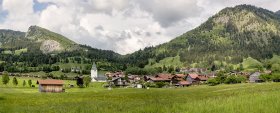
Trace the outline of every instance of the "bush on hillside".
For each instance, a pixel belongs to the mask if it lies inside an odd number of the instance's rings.
[[[272,76],[268,74],[261,74],[259,78],[264,81],[266,82],[271,81]]]
[[[219,84],[219,81],[218,80],[214,78],[211,78],[207,80],[207,84],[210,86],[214,86]]]

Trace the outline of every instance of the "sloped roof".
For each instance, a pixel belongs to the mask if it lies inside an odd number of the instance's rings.
[[[168,81],[172,79],[166,78],[164,78],[154,77],[149,78],[153,81]]]
[[[38,83],[41,84],[49,84],[62,85],[64,84],[64,81],[62,80],[38,80]]]
[[[186,81],[181,81],[177,84],[183,85],[187,85],[192,84],[190,82]]]
[[[189,73],[191,74],[187,74],[192,78],[193,78],[193,79],[198,77],[198,74],[194,73]]]
[[[97,70],[97,68],[95,62],[94,62],[92,66],[92,69],[90,70]]]
[[[261,73],[260,72],[256,72],[250,75],[251,76],[256,76],[257,77],[261,75]]]
[[[208,77],[205,75],[200,75],[197,77],[201,80],[208,80]]]
[[[156,78],[159,78],[170,79],[174,76],[170,74],[158,74]]]

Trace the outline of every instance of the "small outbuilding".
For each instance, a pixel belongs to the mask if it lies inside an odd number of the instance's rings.
[[[39,84],[39,92],[64,92],[63,85],[64,85],[64,81],[62,80],[39,80],[38,79],[37,84]]]
[[[261,74],[260,72],[256,72],[252,74],[249,76],[249,80],[251,83],[264,82],[259,78]]]

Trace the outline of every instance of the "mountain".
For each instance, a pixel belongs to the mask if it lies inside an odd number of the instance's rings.
[[[0,34],[1,38],[0,37],[1,48],[12,48],[17,49],[22,48],[26,48],[34,50],[39,50],[43,52],[44,53],[49,53],[66,51],[70,51],[74,50],[79,49],[79,48],[78,44],[61,35],[48,30],[40,27],[38,26],[30,26],[27,32],[26,33],[17,31],[7,30],[0,30]]]
[[[14,45],[21,46],[27,46],[24,44],[23,43],[27,40],[24,38],[25,34],[26,33],[18,31],[6,30],[0,30],[0,47],[3,48],[14,48]]]
[[[37,26],[30,26],[25,36],[27,38],[33,42],[40,43],[40,50],[44,53],[49,53],[57,51],[69,51],[78,49],[78,44],[71,40],[61,35],[48,30]]]
[[[10,30],[0,30],[0,71],[19,72],[32,72],[43,71],[47,72],[52,71],[53,67],[57,66],[64,70],[70,70],[71,67],[82,68],[84,73],[88,73],[90,71],[92,63],[95,62],[100,70],[116,70],[123,69],[123,66],[121,62],[121,55],[110,50],[104,50],[93,48],[89,46],[83,45],[78,44],[64,36],[41,27],[37,26],[30,26],[27,32],[23,32]]]
[[[258,60],[270,59],[275,54],[280,54],[280,50],[279,46],[280,42],[280,17],[273,12],[265,9],[249,5],[238,5],[240,6],[226,8],[210,18],[198,27],[179,36],[169,42],[160,45],[155,47],[149,47],[126,56],[129,59],[134,59],[132,60],[127,60],[132,64],[141,67],[154,67],[166,65],[182,66],[187,67],[208,67],[218,62],[228,64],[237,64],[242,62],[246,58],[251,57]]]
[[[31,26],[26,33],[17,31],[7,30],[0,30],[0,71],[6,70],[10,72],[20,72],[57,71],[53,66],[57,66],[62,67],[63,73],[68,73],[69,67],[78,66],[83,69],[83,73],[87,73],[90,69],[91,63],[96,62],[98,69],[107,71],[124,70],[128,67],[136,66],[142,68],[158,67],[171,69],[173,66],[176,70],[180,67],[194,67],[209,68],[225,66],[231,69],[238,66],[244,68],[252,66],[257,69],[264,66],[269,67],[273,67],[272,62],[279,59],[280,49],[279,50],[280,40],[280,17],[277,13],[261,8],[249,5],[240,5],[238,6],[225,8],[218,13],[211,17],[205,22],[198,27],[181,35],[166,43],[153,47],[149,47],[124,56],[109,50],[102,50],[83,45],[78,44],[61,35],[37,26]],[[261,64],[259,63],[271,62],[267,64]],[[272,58],[273,60],[267,60]]]
[[[280,10],[278,11],[276,11],[275,14],[280,15]]]

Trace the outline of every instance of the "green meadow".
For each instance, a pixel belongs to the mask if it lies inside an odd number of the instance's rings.
[[[206,85],[185,87],[183,88],[157,88],[144,89],[122,88],[117,88],[109,90],[101,86],[105,83],[93,83],[87,88],[66,88],[66,92],[62,93],[39,93],[36,84],[36,88],[24,87],[20,84],[16,87],[11,84],[4,86],[1,82],[0,87],[0,113],[78,113],[154,113],[280,113],[280,83],[270,83],[252,84],[246,83],[242,84],[228,85],[208,86]],[[75,83],[75,81],[66,81],[66,84],[71,83]],[[24,80],[29,78],[20,78]]]

